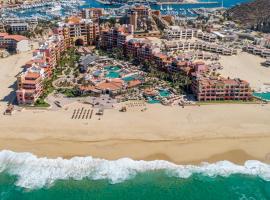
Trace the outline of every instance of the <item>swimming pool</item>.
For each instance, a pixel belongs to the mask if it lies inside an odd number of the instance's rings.
[[[110,72],[111,71],[117,71],[121,69],[119,66],[108,66],[104,67],[105,70]]]
[[[126,82],[128,82],[136,79],[132,76],[127,76],[121,79],[125,81]]]
[[[266,92],[268,93],[253,93],[253,97],[254,96],[261,99],[266,101],[270,101],[270,92]]]
[[[118,66],[107,66],[103,68],[108,72],[106,76],[106,78],[114,79],[115,78],[120,78],[120,72],[117,71],[120,71],[121,68]]]
[[[147,101],[149,104],[153,104],[160,103],[160,102],[161,101],[154,98],[150,97],[146,98],[149,100]]]
[[[109,71],[109,72],[106,76],[106,78],[111,78],[112,79],[116,78],[120,78],[120,74],[117,72],[113,71]]]
[[[159,95],[162,97],[168,97],[172,94],[167,90],[161,89],[163,90],[159,90]]]

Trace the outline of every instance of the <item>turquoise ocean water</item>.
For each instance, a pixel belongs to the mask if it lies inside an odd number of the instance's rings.
[[[270,199],[270,182],[265,181],[257,177],[238,175],[232,175],[226,178],[220,177],[210,178],[202,175],[196,174],[186,179],[181,179],[168,176],[161,172],[140,173],[133,179],[117,184],[110,184],[108,180],[102,180],[94,181],[86,179],[78,181],[70,180],[58,181],[50,187],[46,187],[38,189],[28,190],[15,186],[16,177],[10,176],[4,173],[0,174],[0,199],[3,200],[50,200],[54,199],[73,200],[116,200],[120,199],[129,200],[163,200],[167,199],[176,200],[180,199],[183,200],[244,200],[265,200]]]
[[[127,158],[111,161],[89,157],[76,157],[68,160],[60,158],[55,159],[39,158],[29,153],[16,153],[9,151],[0,151],[0,199],[3,200],[98,200],[116,200],[120,199],[129,200],[195,200],[270,200],[270,165],[262,163],[258,161],[248,161],[243,165],[236,165],[227,161],[221,161],[213,164],[205,163],[197,166],[191,165],[176,165],[172,163],[164,161],[135,161]]]

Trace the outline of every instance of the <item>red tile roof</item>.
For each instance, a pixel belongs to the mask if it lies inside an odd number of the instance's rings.
[[[139,80],[132,80],[128,82],[128,86],[129,88],[137,86],[141,84],[141,81]]]
[[[26,72],[25,78],[35,78],[36,79],[40,77],[40,74],[39,73],[29,72],[27,74]]]
[[[120,89],[123,85],[123,81],[114,80],[110,82],[106,81],[98,84],[97,87],[98,89],[105,90],[105,89],[114,90]]]
[[[20,35],[10,35],[3,33],[5,34],[0,34],[1,37],[4,37],[4,39],[10,39],[14,40],[18,42],[23,40],[27,40],[29,39],[24,36]]]

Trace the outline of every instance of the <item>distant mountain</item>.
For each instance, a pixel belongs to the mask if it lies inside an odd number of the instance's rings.
[[[264,32],[270,32],[270,0],[254,0],[253,2],[241,4],[230,9],[226,12],[226,15],[231,19],[235,21],[239,21],[244,26],[252,28],[252,29]]]

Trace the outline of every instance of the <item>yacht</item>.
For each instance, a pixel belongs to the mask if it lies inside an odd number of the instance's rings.
[[[60,12],[62,9],[61,5],[57,5],[53,7],[51,7],[48,11],[47,9],[46,13],[53,13]]]

